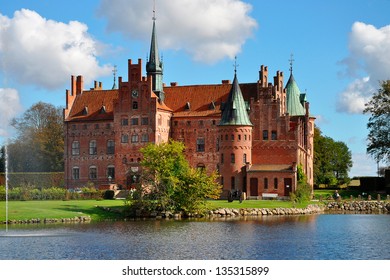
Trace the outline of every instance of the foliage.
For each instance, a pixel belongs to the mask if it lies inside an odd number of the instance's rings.
[[[184,143],[173,141],[156,145],[152,143],[141,149],[143,156],[141,163],[143,171],[142,180],[143,188],[138,188],[132,196],[136,195],[143,200],[141,207],[146,208],[145,204],[149,204],[150,208],[163,210],[193,212],[199,211],[204,207],[206,199],[219,197],[221,191],[221,187],[217,180],[217,174],[213,173],[209,175],[202,171],[190,167],[188,162],[185,158],[184,153],[185,148]]]
[[[369,102],[365,104],[365,108],[364,113],[372,115],[368,119],[367,127],[369,131],[368,136],[368,140],[367,153],[373,157],[377,162],[383,161],[384,162],[390,163],[390,80],[381,82],[381,88],[375,93],[373,95]]]
[[[64,129],[62,108],[57,108],[52,105],[47,103],[40,102],[33,105],[19,118],[15,118],[11,121],[11,125],[17,130],[17,137],[8,144],[9,160],[9,169],[13,172],[42,172],[63,171],[64,165],[63,156],[64,138],[63,140]]]
[[[0,173],[4,173],[5,171],[5,146],[2,146],[0,149]]]
[[[334,141],[332,138],[322,135],[321,130],[317,127],[315,127],[314,138],[314,182],[317,186],[318,184],[335,185],[349,182],[348,173],[352,165],[352,157],[351,152],[345,143],[340,141]]]
[[[297,165],[297,182],[298,184],[296,189],[295,192],[290,194],[290,200],[297,203],[304,203],[310,201],[312,196],[312,190],[311,186],[307,183],[307,178],[305,174],[301,165]]]
[[[46,188],[54,186],[60,187],[64,187],[64,172],[8,172],[9,186],[11,187],[15,187],[28,184],[40,187],[41,188]],[[0,173],[0,177],[5,177],[5,173]],[[5,179],[1,179],[0,181],[5,181]]]

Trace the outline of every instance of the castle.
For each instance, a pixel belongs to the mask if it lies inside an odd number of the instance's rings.
[[[191,166],[203,169],[207,172],[218,170],[223,188],[223,196],[233,190],[244,191],[249,198],[274,197],[286,197],[297,188],[297,170],[300,165],[306,176],[309,184],[313,186],[313,152],[314,118],[310,114],[306,94],[300,92],[291,70],[290,76],[284,88],[284,73],[277,71],[271,83],[267,66],[260,66],[258,82],[239,84],[235,68],[233,81],[223,80],[221,84],[180,86],[176,83],[171,83],[169,87],[163,83],[163,65],[158,52],[156,28],[156,22],[153,18],[150,53],[146,66],[146,76],[142,76],[143,66],[141,58],[136,63],[128,59],[128,74],[127,81],[119,76],[117,90],[114,82],[114,88],[106,91],[100,82],[95,82],[93,88],[85,91],[82,76],[71,77],[71,89],[66,91],[66,106],[64,110],[65,132],[65,185],[69,188],[79,188],[91,182],[97,187],[109,187],[116,186],[123,189],[131,188],[140,183],[142,171],[140,163],[142,156],[139,149],[149,143],[159,144],[172,139],[183,142],[186,148],[185,154]]]

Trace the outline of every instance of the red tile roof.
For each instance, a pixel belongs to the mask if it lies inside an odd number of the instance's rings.
[[[69,115],[66,121],[81,120],[108,120],[113,119],[113,108],[114,100],[118,98],[118,90],[87,90],[76,96],[75,100],[72,107]],[[103,105],[105,110],[102,110]]]
[[[200,85],[178,86],[164,87],[165,99],[164,103],[157,105],[160,110],[173,111],[174,117],[219,117],[221,113],[220,107],[222,102],[226,101],[232,84],[216,84],[214,85]],[[114,100],[118,98],[118,89],[114,90],[87,90],[76,96],[75,100],[66,121],[81,120],[113,120],[113,106]],[[257,87],[255,82],[250,84],[239,84],[245,100],[248,101],[252,97],[256,97]],[[101,111],[104,105],[105,113]],[[157,97],[153,92],[152,97]]]

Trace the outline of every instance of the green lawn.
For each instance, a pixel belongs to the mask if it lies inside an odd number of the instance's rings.
[[[81,200],[55,201],[49,200],[47,201],[9,201],[8,206],[8,216],[9,220],[23,220],[51,218],[72,218],[78,216],[83,216],[88,215],[95,221],[119,218],[120,214],[105,211],[95,206],[101,206],[113,208],[121,208],[124,204],[124,200]],[[211,201],[207,201],[210,209],[225,208],[275,208],[279,207],[284,208],[294,207],[303,208],[309,203],[293,205],[291,201],[266,200],[247,200],[240,203],[236,201],[230,203],[225,200],[215,200]],[[0,221],[5,221],[6,217],[5,205],[5,201],[0,201]]]
[[[95,205],[107,207],[116,207],[123,206],[124,204],[123,200],[80,200],[58,201],[47,200],[49,201],[8,201],[8,216],[9,220],[22,220],[52,218],[72,218],[78,216],[90,216],[93,220],[97,220],[115,218],[115,214],[96,207]],[[5,201],[0,201],[0,221],[6,221]]]

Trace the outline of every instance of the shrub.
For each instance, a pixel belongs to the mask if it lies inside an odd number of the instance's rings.
[[[114,199],[115,194],[114,190],[106,190],[104,193],[103,198],[106,199]]]

